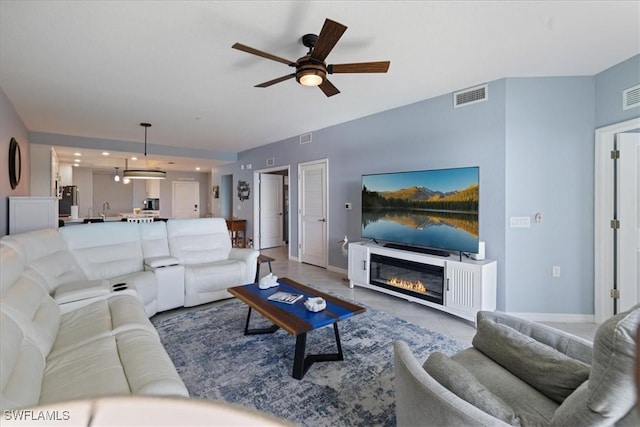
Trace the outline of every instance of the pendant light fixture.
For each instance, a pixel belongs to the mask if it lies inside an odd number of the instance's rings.
[[[120,180],[119,172],[118,169],[120,168],[116,167],[115,166],[115,171],[114,180],[115,182],[119,182]]]
[[[129,177],[123,177],[123,184],[128,184],[130,183],[130,179]],[[125,172],[128,168],[128,158],[126,158],[125,161],[125,166],[124,170]],[[124,176],[124,174],[122,175]]]
[[[154,170],[132,169],[133,170],[126,169],[123,174],[123,178],[136,179],[166,179],[166,172],[158,170]],[[147,129],[152,125],[148,123],[140,123],[140,127],[141,126],[145,128],[144,149],[144,154],[146,158],[147,152]]]

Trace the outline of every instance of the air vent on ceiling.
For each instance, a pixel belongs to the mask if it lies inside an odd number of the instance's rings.
[[[311,133],[307,133],[299,136],[299,143],[302,144],[306,144],[311,142],[312,140],[312,135]]]
[[[459,107],[486,101],[488,98],[488,85],[483,85],[461,91],[456,92],[453,94],[454,98],[454,109]]]
[[[638,85],[627,89],[623,91],[623,111],[631,108],[640,106],[640,85]]]

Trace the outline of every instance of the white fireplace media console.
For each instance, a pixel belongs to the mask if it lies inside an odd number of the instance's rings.
[[[482,310],[496,310],[496,301],[497,263],[494,259],[478,261],[467,259],[460,261],[458,257],[444,257],[397,249],[386,248],[373,242],[362,242],[350,243],[348,254],[348,276],[351,288],[358,286],[375,290],[443,311],[471,321],[475,321],[477,311]],[[381,287],[371,283],[370,267],[372,253],[386,257],[444,268],[443,305],[409,295],[402,292]]]

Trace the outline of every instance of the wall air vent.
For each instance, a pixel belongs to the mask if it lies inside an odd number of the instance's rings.
[[[460,91],[453,93],[454,108],[456,108],[473,104],[486,101],[488,98],[488,86],[487,84]]]
[[[267,167],[274,166],[275,162],[275,158],[273,156],[272,158],[268,158],[266,161],[266,165]]]
[[[299,136],[299,143],[302,144],[306,144],[312,142],[312,135],[311,133],[307,133]]]
[[[627,89],[623,91],[623,111],[631,108],[640,106],[640,85],[638,85]]]

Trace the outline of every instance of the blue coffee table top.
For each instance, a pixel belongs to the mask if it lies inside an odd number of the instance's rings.
[[[295,335],[328,325],[366,311],[366,308],[340,299],[286,278],[278,279],[279,286],[261,290],[257,284],[249,284],[228,289],[231,293],[256,310],[280,327]],[[267,298],[278,291],[305,295],[301,299],[292,304],[268,300]],[[309,312],[303,303],[309,297],[323,297],[326,302],[326,308],[319,312]]]

